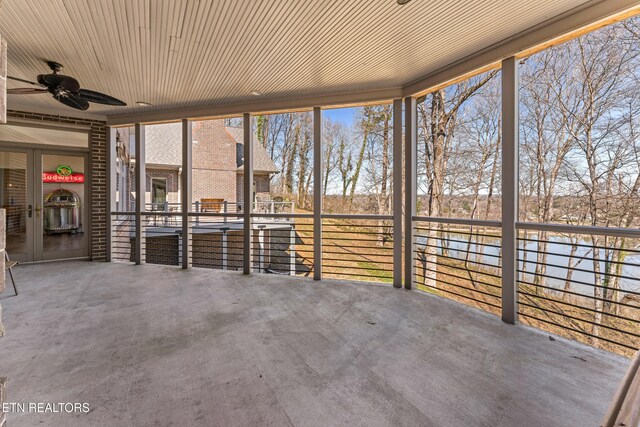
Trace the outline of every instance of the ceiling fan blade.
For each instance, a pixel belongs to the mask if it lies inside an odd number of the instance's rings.
[[[7,79],[9,79],[25,83],[40,87],[44,86],[39,83],[35,82],[15,77],[9,76],[7,76]]]
[[[118,99],[102,93],[85,89],[80,89],[78,92],[78,96],[86,101],[103,104],[117,106],[126,106],[126,103]]]
[[[7,89],[7,93],[10,94],[33,94],[44,93],[48,93],[48,90],[45,88],[14,88],[12,89]]]
[[[66,94],[68,95],[63,95],[55,96],[54,94],[54,98],[60,102],[70,107],[80,110],[87,110],[89,107],[89,102],[85,100],[74,94]]]

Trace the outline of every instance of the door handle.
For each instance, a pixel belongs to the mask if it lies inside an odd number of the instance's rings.
[[[40,217],[40,212],[42,211],[42,207],[40,205],[36,205],[36,210],[35,208],[36,213],[36,217]]]
[[[32,205],[28,205],[27,211],[28,217],[28,218],[32,218],[33,212],[33,210]]]

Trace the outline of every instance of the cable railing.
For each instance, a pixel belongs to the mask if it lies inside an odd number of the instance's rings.
[[[237,214],[214,212],[190,212],[189,217],[189,236],[190,242],[189,265],[193,267],[235,271],[243,270],[244,247],[243,237],[244,233],[244,222],[242,214]]]
[[[205,199],[191,203],[190,212],[199,213],[242,213],[244,204],[241,202],[231,202],[220,199]],[[253,212],[265,214],[274,214],[295,213],[295,202],[291,201],[265,200],[253,202]],[[153,202],[145,203],[145,212],[156,212],[177,213],[181,211],[181,203],[163,201],[165,202]]]
[[[549,224],[517,223],[517,272],[518,318],[523,323],[617,353],[629,354],[640,348],[640,230],[630,229]],[[417,289],[452,299],[499,315],[502,308],[502,243],[501,222],[414,216],[413,258],[415,273],[411,280]],[[246,250],[252,250],[252,272],[312,277],[314,269],[314,216],[308,213],[274,212],[252,212],[251,248],[244,247],[244,214],[240,212],[188,212],[189,266],[225,270],[242,270]],[[393,279],[393,217],[389,215],[360,215],[322,214],[322,277],[391,283]],[[177,266],[182,264],[183,214],[178,210],[154,210],[141,213],[142,262]],[[136,262],[135,212],[111,213],[111,255],[114,262]]]
[[[518,225],[518,274],[519,318],[524,323],[601,348],[629,355],[640,347],[640,230],[545,224],[522,223]]]
[[[111,260],[115,262],[134,262],[135,252],[135,247],[132,247],[132,239],[135,235],[135,231],[136,221],[134,212],[113,212],[110,217],[111,237]]]
[[[391,283],[393,279],[393,217],[389,215],[358,215],[324,214],[322,218],[322,259],[323,277]]]
[[[313,260],[313,214],[272,214],[252,213],[252,266],[253,272],[286,275],[298,275],[308,277],[312,275],[314,265]]]
[[[172,265],[175,266],[181,265],[182,247],[181,243],[182,235],[182,218],[180,212],[163,212],[154,211],[141,213],[142,223],[142,237],[143,259],[145,263],[150,264]],[[135,237],[131,245],[135,245]]]
[[[414,234],[413,249],[415,268],[414,283],[418,289],[455,300],[484,310],[494,314],[500,314],[501,306],[501,231],[499,222],[474,220],[421,217],[413,217]]]

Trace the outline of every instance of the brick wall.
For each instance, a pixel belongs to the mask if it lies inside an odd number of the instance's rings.
[[[236,202],[236,190],[237,158],[236,143],[232,136],[226,131],[223,120],[208,120],[204,121],[193,121],[192,138],[194,142],[192,150],[192,190],[193,200],[197,201],[203,198],[221,198],[229,202]]]
[[[106,128],[106,123],[103,121],[48,114],[35,113],[12,110],[7,110],[8,119],[15,118],[31,120],[39,124],[66,124],[86,126],[90,127],[90,139],[89,143],[90,151],[89,159],[91,175],[90,213],[91,223],[90,255],[92,260],[105,260],[107,211],[106,206]]]

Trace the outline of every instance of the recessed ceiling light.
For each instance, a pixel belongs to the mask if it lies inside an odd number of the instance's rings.
[[[250,95],[254,96],[258,96],[262,95],[262,93],[258,91],[252,91],[251,90]]]
[[[148,102],[142,101],[137,101],[136,104],[140,106],[151,106],[152,104]]]

